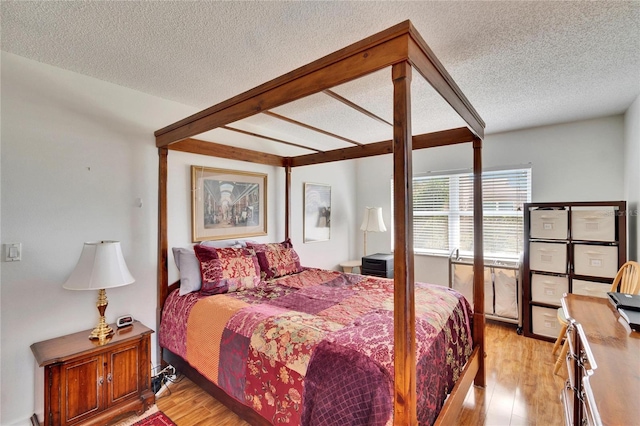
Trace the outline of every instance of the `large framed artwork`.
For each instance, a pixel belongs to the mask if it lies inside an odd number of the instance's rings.
[[[256,173],[221,169],[198,166],[191,166],[192,198],[192,238],[194,242],[209,240],[218,240],[240,238],[263,235],[267,235],[267,199],[266,195],[267,181],[267,175]]]
[[[304,230],[303,235],[305,243],[325,241],[330,239],[331,221],[331,186],[323,184],[309,183],[304,183]]]

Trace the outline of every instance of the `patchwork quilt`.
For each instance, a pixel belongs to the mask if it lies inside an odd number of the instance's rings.
[[[175,290],[168,298],[164,308],[159,335],[160,345],[183,358],[212,382],[274,424],[331,425],[386,425],[392,423],[394,366],[393,329],[393,280],[317,269],[306,269],[301,272],[264,282],[255,288],[208,296],[197,292],[181,296]],[[415,283],[418,417],[420,424],[432,425],[472,351],[470,306],[460,294],[446,287]]]

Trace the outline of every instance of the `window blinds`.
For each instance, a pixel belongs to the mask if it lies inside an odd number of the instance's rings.
[[[418,252],[442,254],[448,254],[457,247],[461,254],[473,255],[473,174],[467,172],[414,177],[413,183],[414,233],[414,250]],[[531,168],[508,169],[483,172],[483,216],[484,252],[486,257],[517,258],[522,251],[523,237],[523,204],[531,201]],[[393,184],[392,186],[392,204],[393,202]]]

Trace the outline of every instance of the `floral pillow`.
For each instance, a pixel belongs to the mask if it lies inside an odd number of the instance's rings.
[[[258,286],[260,282],[260,271],[258,262],[255,253],[252,249],[242,248],[217,248],[198,245],[194,247],[195,254],[200,262],[202,281],[200,292],[209,295],[236,291],[248,288],[254,288]]]
[[[263,244],[247,242],[247,247],[255,250],[261,273],[261,278],[266,280],[300,272],[303,270],[300,264],[300,260],[298,255],[293,248],[291,241],[288,239],[280,243],[273,243]]]

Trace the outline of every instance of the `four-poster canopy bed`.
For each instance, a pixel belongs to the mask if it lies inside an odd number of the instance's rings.
[[[168,285],[167,188],[167,151],[174,150],[281,167],[285,168],[285,240],[290,238],[291,172],[295,167],[392,153],[393,163],[394,225],[393,334],[395,356],[392,377],[393,423],[397,425],[417,424],[416,409],[416,323],[413,240],[412,173],[412,150],[470,142],[473,146],[474,200],[481,200],[481,143],[485,124],[409,20],[385,30],[155,132],[159,156],[158,267],[158,317],[170,293],[178,284]],[[325,134],[330,133],[275,113],[272,109],[320,92],[339,98],[330,88],[390,67],[393,87],[393,139],[381,142],[367,143],[350,142],[355,145],[303,155],[285,156],[200,140],[192,137],[217,128],[237,130],[226,125],[259,114],[267,115]],[[456,418],[472,382],[484,387],[484,315],[483,274],[474,276],[473,351],[453,389],[439,413],[436,424],[450,424]],[[417,135],[411,133],[411,82],[414,69],[420,74],[466,123],[465,127]],[[183,370],[197,383],[253,424],[269,424],[266,420],[208,381],[180,357],[164,349],[163,359]],[[474,269],[483,271],[482,218],[482,202],[474,202]],[[241,132],[255,137],[253,132]]]

